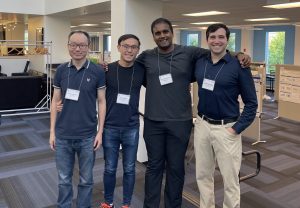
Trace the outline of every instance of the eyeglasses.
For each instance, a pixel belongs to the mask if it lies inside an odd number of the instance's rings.
[[[68,46],[72,49],[77,49],[75,48],[79,47],[79,49],[86,49],[88,46],[89,45],[81,44],[69,43]]]
[[[127,51],[130,49],[134,51],[138,50],[139,48],[139,46],[135,45],[130,45],[132,46],[128,45],[124,44],[126,45],[121,45],[121,47],[122,47]]]

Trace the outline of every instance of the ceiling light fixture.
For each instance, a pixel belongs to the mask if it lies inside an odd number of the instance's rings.
[[[113,22],[101,22],[104,24],[111,24]]]
[[[181,14],[184,16],[191,16],[195,17],[204,16],[209,16],[216,15],[229,14],[228,12],[214,11],[208,11],[206,12],[191,13],[185,14]]]
[[[79,24],[81,25],[77,25],[80,26],[98,26],[98,24]]]
[[[244,21],[256,22],[257,21],[271,21],[284,20],[288,20],[288,18],[285,18],[276,17],[272,18],[264,18],[250,19],[245,19]]]
[[[221,23],[219,22],[197,22],[195,23],[191,23],[189,24],[200,25],[207,25]]]
[[[300,7],[300,2],[291,2],[287,3],[277,4],[268,5],[262,6],[266,8],[281,9],[296,8]]]

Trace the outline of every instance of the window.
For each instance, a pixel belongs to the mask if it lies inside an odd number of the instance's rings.
[[[197,33],[190,33],[192,34],[188,34],[187,37],[187,46],[199,46],[199,41],[198,43],[199,38]]]
[[[91,39],[91,46],[90,47],[91,51],[99,51],[99,37],[97,36],[92,36]]]
[[[275,72],[275,65],[278,64],[282,64],[284,63],[284,59],[285,37],[285,32],[267,32],[266,35],[266,56],[265,54],[266,60],[266,70],[267,74],[274,74]]]
[[[235,52],[236,50],[236,43],[235,45],[236,41],[236,33],[231,33],[230,36],[227,47],[228,50],[231,51]]]

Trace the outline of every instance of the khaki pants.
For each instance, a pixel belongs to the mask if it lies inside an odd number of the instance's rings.
[[[224,183],[224,197],[223,208],[240,208],[240,196],[239,173],[241,164],[242,148],[241,135],[234,135],[225,128],[231,127],[234,123],[230,123],[223,125],[214,125],[210,124],[198,116],[195,123],[194,138],[194,145],[196,161],[196,178],[200,194],[200,208],[215,208],[214,183],[214,174],[216,162],[217,161]]]

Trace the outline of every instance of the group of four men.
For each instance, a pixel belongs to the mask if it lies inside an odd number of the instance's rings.
[[[136,58],[140,47],[140,41],[135,35],[127,34],[120,37],[117,46],[120,53],[120,60],[108,65],[107,73],[100,67],[90,62],[86,59],[89,43],[89,35],[83,31],[74,31],[69,34],[68,45],[71,61],[60,66],[56,71],[51,111],[50,148],[56,151],[56,160],[59,182],[58,207],[71,207],[73,195],[72,186],[72,177],[76,153],[78,158],[80,179],[78,187],[77,207],[91,207],[91,198],[93,183],[93,169],[96,151],[102,142],[104,152],[105,166],[103,181],[105,202],[99,206],[103,208],[114,207],[113,200],[120,144],[122,147],[123,175],[123,208],[130,207],[135,181],[135,165],[139,134],[139,114],[138,110],[140,89],[143,84],[146,88],[144,123],[144,136],[148,157],[147,169],[145,176],[145,187],[144,208],[159,208],[163,175],[166,170],[164,198],[165,208],[181,208],[185,172],[184,161],[193,123],[191,106],[190,83],[197,81],[199,85],[199,96],[198,115],[195,125],[195,136],[194,140],[196,160],[196,176],[200,194],[200,207],[214,208],[213,175],[216,159],[224,180],[225,192],[224,207],[239,207],[239,187],[238,174],[241,162],[241,132],[254,120],[257,105],[255,89],[250,70],[241,68],[240,62],[225,51],[230,34],[226,25],[218,24],[208,26],[206,39],[210,50],[173,44],[173,29],[169,20],[159,17],[150,26],[157,47],[143,52]],[[237,99],[240,94],[245,104],[243,113],[241,115]],[[238,57],[243,65],[249,65],[249,58],[241,53]],[[98,109],[98,121],[97,123],[96,101]]]

